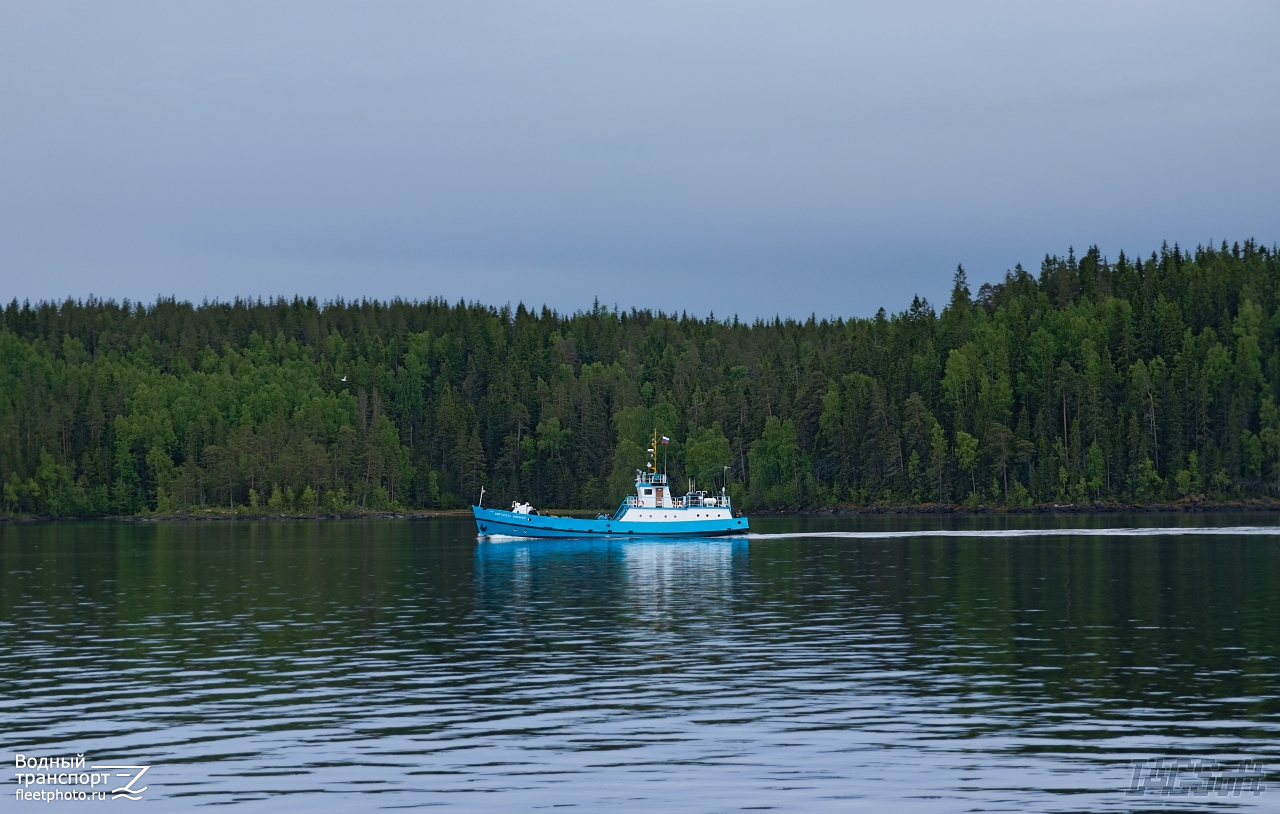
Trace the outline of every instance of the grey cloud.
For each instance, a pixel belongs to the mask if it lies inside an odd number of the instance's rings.
[[[746,315],[866,314],[903,308],[914,291],[941,298],[957,261],[977,279],[993,279],[1017,262],[1035,266],[1044,252],[1097,242],[1107,254],[1226,238],[1276,240],[1280,57],[1273,43],[1280,6],[1261,4],[1125,4],[921,3],[874,7],[837,3],[557,4],[295,3],[3,3],[0,12],[0,229],[0,296],[192,297],[293,294],[527,301],[572,310],[592,301]]]

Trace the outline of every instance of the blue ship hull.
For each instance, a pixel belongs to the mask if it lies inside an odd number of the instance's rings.
[[[692,520],[632,521],[609,519],[572,518],[559,516],[522,514],[503,510],[489,509],[473,505],[472,509],[479,534],[532,538],[570,538],[648,536],[716,536],[746,533],[750,528],[746,517]],[[678,516],[679,509],[671,514]]]

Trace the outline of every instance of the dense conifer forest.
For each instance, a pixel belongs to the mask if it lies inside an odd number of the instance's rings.
[[[743,509],[937,503],[1015,506],[1267,497],[1280,493],[1280,257],[1275,249],[1248,242],[1190,251],[1166,247],[1144,259],[1103,259],[1098,250],[1045,258],[1037,275],[1018,267],[973,293],[959,268],[949,302],[939,310],[918,297],[903,312],[860,319],[746,321],[600,308],[573,314],[447,302],[240,301],[197,305],[162,299],[151,305],[106,300],[7,305],[0,331],[0,478],[6,515],[89,516],[222,511],[296,513],[466,507],[486,486],[489,506],[527,499],[542,507],[610,508],[629,490],[653,429],[672,437],[663,459],[673,483],[718,489],[723,478]]]

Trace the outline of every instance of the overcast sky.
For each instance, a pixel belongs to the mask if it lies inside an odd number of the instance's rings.
[[[242,295],[446,298],[586,308],[593,302],[728,316],[861,315],[905,309],[913,293],[944,300],[955,264],[964,263],[975,286],[1020,263],[1037,270],[1043,255],[1097,244],[1106,255],[1253,237],[1271,246],[1280,236],[1280,2],[903,3],[863,6],[847,2],[513,3],[61,2],[0,0],[0,297],[226,298]]]

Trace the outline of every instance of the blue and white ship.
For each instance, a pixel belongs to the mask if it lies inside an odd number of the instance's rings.
[[[612,516],[601,514],[596,519],[541,515],[527,503],[514,502],[510,510],[491,509],[473,504],[472,509],[480,536],[507,536],[521,538],[550,538],[646,536],[712,536],[744,534],[749,530],[748,518],[734,516],[730,498],[722,486],[719,496],[710,496],[707,492],[690,490],[687,494],[678,497],[671,494],[666,474],[656,472],[658,438],[655,432],[648,470],[637,470],[634,495],[627,496]]]

